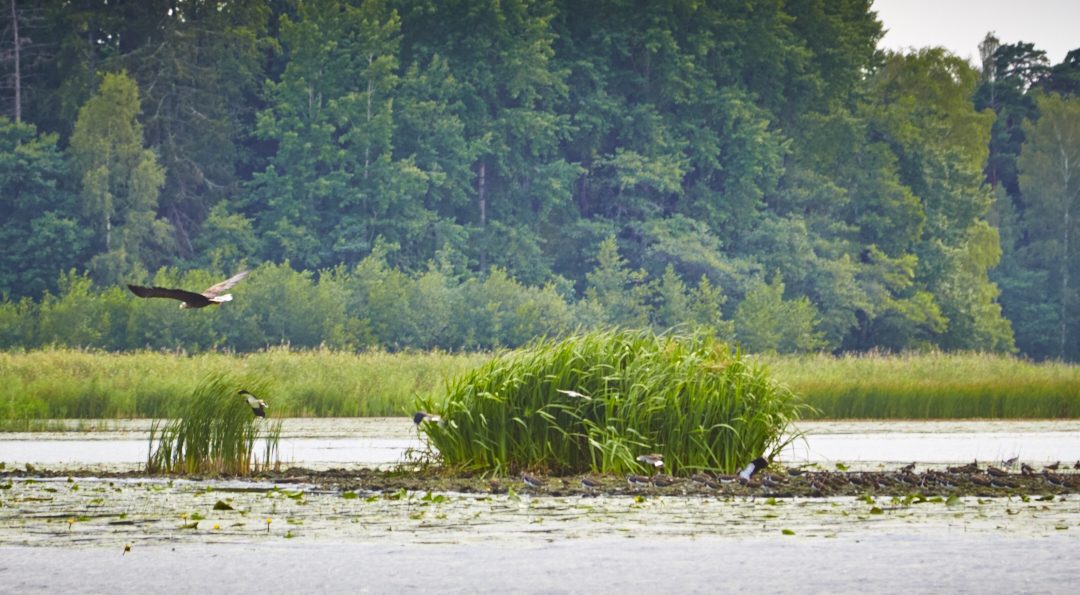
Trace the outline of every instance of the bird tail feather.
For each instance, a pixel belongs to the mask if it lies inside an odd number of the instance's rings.
[[[226,295],[217,296],[209,299],[213,302],[220,303],[232,301],[233,297],[232,294],[224,294]]]

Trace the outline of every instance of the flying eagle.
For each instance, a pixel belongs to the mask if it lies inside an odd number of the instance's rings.
[[[220,295],[247,276],[250,271],[243,271],[226,280],[210,287],[200,293],[196,293],[184,290],[158,287],[145,287],[128,284],[129,289],[137,296],[143,298],[154,298],[158,297],[175,299],[181,301],[180,308],[185,309],[196,309],[229,301],[233,299],[231,294]]]
[[[243,396],[248,404],[252,409],[255,416],[260,417],[265,417],[265,409],[269,407],[264,400],[258,398],[258,397],[246,390],[242,389],[238,391],[239,395]]]

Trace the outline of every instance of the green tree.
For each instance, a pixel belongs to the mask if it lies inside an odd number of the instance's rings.
[[[106,73],[95,95],[80,109],[70,147],[75,174],[81,182],[81,194],[83,213],[95,235],[93,247],[96,255],[91,258],[89,266],[96,279],[104,283],[114,283],[138,270],[154,269],[170,248],[171,225],[156,216],[159,193],[164,181],[164,172],[153,151],[143,147],[142,129],[137,119],[139,108],[138,90],[134,81],[124,73]]]
[[[1078,238],[1080,215],[1080,99],[1046,95],[1036,97],[1040,115],[1038,121],[1024,125],[1026,140],[1018,161],[1020,184],[1027,207],[1023,215],[1022,225],[1029,241],[1026,251],[1028,265],[1037,270],[1046,271],[1048,284],[1044,289],[1057,305],[1057,344],[1054,356],[1075,359],[1080,352],[1077,340],[1075,316],[1071,313],[1077,300],[1075,282],[1079,273],[1080,254]]]
[[[816,309],[806,296],[786,301],[783,296],[785,287],[780,275],[775,275],[770,283],[760,279],[752,286],[736,310],[734,322],[736,337],[744,349],[750,352],[764,352],[773,351],[787,353],[817,351],[825,346],[823,334],[816,329],[818,314]]]
[[[648,303],[653,291],[652,285],[646,281],[647,275],[645,271],[630,269],[626,260],[620,256],[617,243],[614,236],[610,236],[600,244],[597,256],[597,265],[586,277],[588,285],[585,292],[584,304],[588,311],[593,313],[593,319],[588,321],[590,325],[599,326],[609,325],[641,328],[647,325],[649,312]]]
[[[37,135],[34,126],[15,123],[0,116],[0,212],[5,213],[0,225],[0,243],[5,247],[0,253],[0,295],[12,299],[24,296],[39,296],[46,291],[56,292],[58,273],[80,266],[83,249],[87,242],[87,235],[74,215],[77,211],[76,197],[64,187],[67,174],[61,153],[56,148],[56,135]]]

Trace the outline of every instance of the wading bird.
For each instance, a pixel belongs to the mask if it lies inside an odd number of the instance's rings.
[[[543,481],[539,478],[523,472],[521,475],[521,479],[528,487],[536,489],[543,487],[544,485]]]
[[[763,457],[759,457],[750,463],[738,474],[740,479],[745,481],[750,479],[753,475],[768,465],[767,461]]]
[[[252,409],[255,416],[263,418],[265,417],[265,410],[268,406],[264,400],[258,398],[258,397],[246,390],[241,389],[237,393],[244,397],[247,403]]]
[[[414,414],[413,419],[414,425],[415,423],[418,427],[422,422],[427,421],[431,423],[437,423],[441,421],[441,416],[421,411]]]
[[[248,275],[250,271],[243,271],[226,280],[210,287],[200,293],[193,292],[180,289],[138,286],[129,284],[128,288],[137,296],[143,298],[167,298],[179,300],[181,309],[197,309],[212,305],[218,305],[233,299],[231,294],[222,294]]]

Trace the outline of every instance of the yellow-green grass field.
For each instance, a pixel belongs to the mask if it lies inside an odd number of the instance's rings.
[[[0,353],[0,429],[41,429],[49,419],[160,418],[176,415],[201,381],[212,374],[223,374],[266,387],[270,415],[322,417],[409,415],[418,396],[427,396],[438,402],[447,380],[492,360],[492,353],[407,352],[350,352],[277,348],[249,354],[215,352],[196,354],[148,351],[117,353],[63,349]],[[1054,362],[1040,363],[997,355],[928,353],[903,355],[799,356],[752,356],[765,364],[772,377],[785,384],[820,412],[812,416],[826,418],[928,419],[943,418],[1080,418],[1080,366]]]

